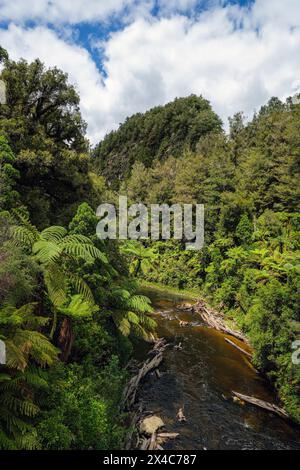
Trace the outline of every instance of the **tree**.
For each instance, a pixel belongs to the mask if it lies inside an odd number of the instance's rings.
[[[149,247],[144,246],[142,242],[130,240],[125,242],[121,246],[121,253],[128,256],[131,260],[132,270],[133,270],[133,274],[136,278],[139,275],[140,271],[144,272],[151,266],[157,258],[157,254]]]
[[[6,60],[1,75],[2,80],[6,83],[7,91],[7,104],[0,107],[1,129],[8,138],[13,149],[17,154],[21,149],[44,150],[49,146],[56,150],[69,149],[81,152],[86,150],[86,144],[84,138],[86,126],[81,117],[79,109],[79,98],[74,87],[68,84],[66,74],[56,68],[46,69],[43,63],[38,59],[30,64],[23,60],[18,61]]]
[[[88,313],[88,309],[92,313],[95,309],[93,294],[87,283],[76,273],[77,263],[80,259],[93,262],[97,259],[103,263],[107,263],[107,258],[93,243],[89,238],[82,235],[68,235],[67,230],[62,227],[50,227],[39,233],[37,229],[25,218],[21,214],[17,214],[22,224],[13,228],[13,236],[16,243],[27,250],[40,266],[49,299],[52,305],[53,317],[50,339],[54,337],[57,327],[58,315],[63,313],[67,318],[60,333],[60,345],[62,349],[62,356],[66,360],[71,352],[72,342],[72,334],[71,319]],[[80,298],[72,298],[72,293],[80,294]],[[78,308],[78,313],[74,312],[74,303]]]

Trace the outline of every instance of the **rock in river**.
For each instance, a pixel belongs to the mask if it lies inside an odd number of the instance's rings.
[[[141,423],[140,428],[141,433],[149,435],[151,435],[157,431],[160,428],[164,426],[164,423],[160,417],[156,416],[146,417]]]

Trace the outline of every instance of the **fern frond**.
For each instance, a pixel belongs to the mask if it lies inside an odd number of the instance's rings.
[[[35,242],[32,248],[32,251],[35,256],[36,260],[43,264],[49,264],[58,260],[61,255],[63,251],[60,245],[56,243],[51,241],[40,240],[36,242]]]
[[[58,311],[64,315],[65,315],[75,319],[86,318],[91,318],[92,316],[98,309],[96,306],[86,301],[79,295],[76,295],[71,298],[69,305],[65,307],[61,307]]]
[[[0,403],[5,406],[9,410],[18,415],[18,414],[22,416],[29,417],[34,417],[39,411],[39,407],[29,400],[23,400],[16,397],[10,394],[2,394],[0,397]]]
[[[24,371],[27,365],[27,361],[25,356],[21,350],[15,345],[13,341],[9,340],[5,341],[6,347],[6,363],[7,367],[14,369],[21,370],[19,371]]]
[[[151,313],[153,310],[151,306],[151,302],[146,296],[140,295],[135,295],[133,296],[127,300],[127,307],[135,311],[145,313]]]
[[[123,335],[126,336],[126,337],[130,335],[131,329],[131,325],[129,321],[126,317],[126,313],[122,312],[113,312],[112,316],[116,326]]]
[[[19,222],[30,231],[34,235],[35,239],[38,239],[39,235],[39,233],[36,227],[30,222],[29,217],[29,216],[24,214],[22,211],[17,208],[12,210],[12,212],[17,221]]]
[[[44,366],[50,366],[56,361],[59,351],[44,335],[36,331],[20,330],[16,332],[16,333],[13,339],[16,346],[22,351],[25,356],[31,356],[39,365]]]
[[[38,440],[38,436],[36,431],[33,427],[28,433],[19,435],[16,439],[17,446],[19,449],[23,449],[27,451],[30,451],[40,449],[40,446]]]
[[[86,261],[90,261],[99,260],[106,265],[108,262],[106,255],[93,245],[92,244],[88,244],[69,242],[64,242],[60,245],[65,253],[73,257],[78,257],[83,259]]]
[[[68,277],[68,282],[75,291],[83,297],[83,299],[93,305],[95,304],[94,298],[92,292],[90,288],[84,280],[80,277],[74,274],[69,274]]]
[[[80,234],[71,234],[64,237],[64,243],[69,244],[69,243],[74,244],[80,244],[93,245],[93,244],[92,240],[88,237]]]
[[[56,308],[63,305],[67,302],[67,298],[66,289],[67,288],[65,275],[61,269],[55,264],[50,264],[44,272],[44,279],[50,301],[51,301]]]
[[[67,235],[67,231],[64,227],[56,226],[52,226],[48,228],[47,228],[41,232],[40,237],[41,239],[45,241],[49,241],[54,243],[58,243]]]
[[[127,318],[130,323],[136,324],[138,325],[140,320],[139,319],[138,315],[136,313],[132,312],[128,312],[127,314]]]
[[[34,233],[32,233],[32,231],[26,227],[22,226],[16,226],[11,228],[11,234],[13,242],[18,246],[27,248],[31,248],[35,241],[36,241],[36,237]]]

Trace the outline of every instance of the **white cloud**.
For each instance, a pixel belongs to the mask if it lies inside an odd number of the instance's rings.
[[[77,23],[87,21],[97,21],[102,20],[113,14],[118,13],[125,7],[134,4],[135,0],[25,0],[0,0],[0,20],[19,22],[31,20],[34,21],[42,21],[46,23]]]
[[[208,98],[225,122],[229,115],[241,110],[250,115],[272,96],[285,97],[291,93],[300,79],[300,17],[298,0],[285,0],[283,9],[281,0],[272,0],[272,9],[268,8],[269,0],[257,0],[252,10],[231,6],[224,8],[217,6],[206,11],[193,20],[183,15],[154,18],[145,15],[139,10],[130,24],[121,31],[112,34],[108,40],[101,44],[105,57],[103,61],[106,77],[102,76],[88,52],[83,48],[61,37],[45,26],[29,29],[11,24],[8,30],[0,30],[0,43],[7,48],[13,58],[23,57],[29,60],[39,57],[49,66],[56,65],[69,73],[71,82],[75,83],[81,95],[82,112],[89,125],[89,136],[94,143],[134,112],[141,112],[155,105],[163,104],[179,96],[185,96],[191,93],[201,94]]]

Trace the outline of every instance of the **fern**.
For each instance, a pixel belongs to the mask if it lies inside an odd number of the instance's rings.
[[[57,226],[53,226],[46,229],[41,232],[40,237],[42,240],[51,242],[55,243],[59,243],[62,239],[66,237],[67,233],[67,230],[63,227]]]
[[[62,314],[75,319],[86,318],[91,318],[93,314],[99,309],[94,305],[86,301],[79,295],[76,295],[72,297],[70,302],[68,306],[59,308],[59,312]]]
[[[70,273],[68,278],[68,282],[75,291],[82,296],[84,300],[85,300],[91,304],[95,304],[94,299],[92,292],[90,288],[84,280],[79,276]]]

